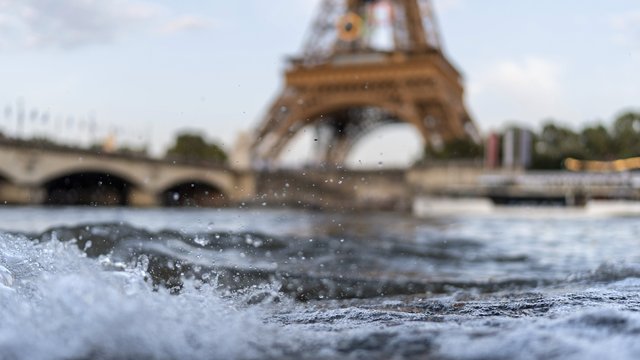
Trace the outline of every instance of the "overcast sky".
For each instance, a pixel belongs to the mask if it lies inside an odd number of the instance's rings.
[[[210,0],[154,1],[132,0],[0,0],[0,128],[11,134],[16,132],[17,103],[22,101],[27,116],[22,134],[50,134],[67,141],[89,141],[90,119],[96,119],[95,139],[117,130],[119,143],[151,143],[154,153],[160,153],[178,129],[196,129],[230,147],[239,131],[253,128],[282,85],[281,76],[285,56],[298,53],[319,0],[256,0],[234,1]],[[526,1],[500,0],[434,0],[447,55],[466,77],[468,107],[483,133],[515,121],[535,126],[549,116],[575,126],[601,119],[609,122],[618,111],[640,106],[640,3],[636,0],[548,0]],[[393,161],[393,156],[405,158],[419,150],[419,140],[405,128],[375,133],[358,148],[354,160],[385,149],[384,160]]]

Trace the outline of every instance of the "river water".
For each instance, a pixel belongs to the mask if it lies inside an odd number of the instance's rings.
[[[116,208],[0,208],[0,329],[0,359],[245,359],[282,358],[413,359],[640,359],[640,249],[640,219],[633,216],[598,216],[558,211],[500,212],[495,214],[418,218],[397,214],[346,214],[283,210],[143,210]]]

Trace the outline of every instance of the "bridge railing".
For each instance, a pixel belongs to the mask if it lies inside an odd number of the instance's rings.
[[[72,154],[110,158],[124,159],[129,160],[151,163],[173,164],[180,165],[185,165],[220,169],[228,167],[228,164],[211,161],[194,159],[176,158],[164,158],[152,157],[145,154],[141,154],[121,152],[108,152],[97,149],[83,148],[52,143],[43,143],[35,141],[5,138],[0,138],[0,147],[42,151],[59,153]]]

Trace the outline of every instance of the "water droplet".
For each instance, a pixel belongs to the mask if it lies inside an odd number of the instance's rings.
[[[204,247],[204,246],[208,245],[210,241],[203,237],[197,236],[194,238],[194,242],[199,245]]]

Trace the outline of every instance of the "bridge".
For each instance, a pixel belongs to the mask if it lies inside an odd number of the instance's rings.
[[[415,198],[422,196],[456,198],[488,198],[501,205],[513,203],[536,203],[562,205],[582,205],[590,199],[625,199],[640,200],[640,173],[623,172],[618,173],[529,172],[513,170],[485,170],[481,163],[433,163],[429,166],[400,169],[349,170],[342,168],[263,171],[241,170],[213,163],[181,162],[130,155],[113,154],[56,146],[34,146],[28,142],[12,140],[0,140],[0,203],[22,205],[94,205],[147,207],[174,206],[215,207],[244,205],[343,210],[410,210]]]
[[[6,204],[120,205],[141,206],[177,206],[181,205],[204,206],[221,206],[254,197],[253,176],[224,166],[212,164],[179,162],[127,155],[113,154],[56,146],[35,146],[27,142],[3,139],[0,143],[0,201]]]
[[[367,208],[386,209],[406,209],[410,208],[408,188],[405,184],[405,170],[362,170],[358,171],[310,169],[306,170],[255,171],[234,169],[224,165],[201,162],[182,162],[131,155],[106,153],[59,146],[35,146],[30,142],[2,139],[0,143],[0,203],[14,205],[79,205],[153,207],[166,206],[218,207],[243,205],[300,207],[318,209],[335,209],[354,210]]]

